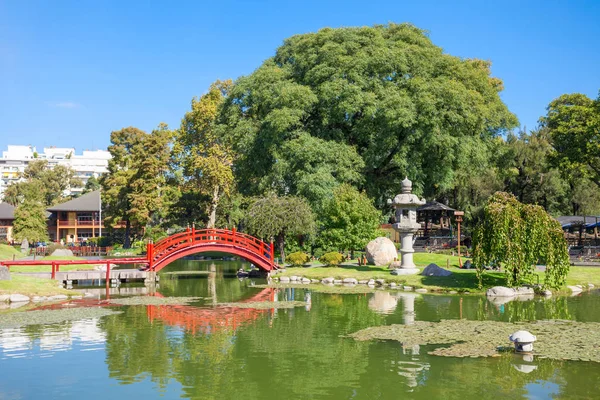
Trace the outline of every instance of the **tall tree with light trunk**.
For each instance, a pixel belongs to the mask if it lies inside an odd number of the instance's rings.
[[[222,141],[221,132],[216,126],[216,120],[220,106],[232,85],[230,80],[214,82],[210,87],[208,92],[199,98],[193,98],[191,104],[191,110],[186,113],[183,119],[174,144],[172,152],[175,166],[182,168],[184,185],[193,190],[198,190],[201,194],[208,195],[210,199],[207,208],[208,221],[207,228],[215,228],[217,209],[223,195],[229,195],[233,181],[233,175],[232,166],[233,158],[230,147]]]

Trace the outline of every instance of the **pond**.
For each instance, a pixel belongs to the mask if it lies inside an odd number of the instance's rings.
[[[345,336],[367,327],[447,319],[490,320],[510,322],[544,319],[563,319],[600,323],[600,297],[596,291],[576,296],[495,304],[480,296],[410,294],[383,291],[353,294],[324,293],[299,287],[282,289],[264,288],[264,281],[235,278],[235,271],[246,264],[234,261],[209,261],[179,260],[164,271],[205,271],[201,274],[174,280],[163,274],[157,293],[167,298],[173,296],[192,296],[198,298],[191,304],[161,305],[113,305],[109,308],[123,313],[52,324],[0,329],[0,399],[35,399],[39,398],[86,399],[156,398],[233,399],[383,399],[402,398],[431,399],[600,398],[600,364],[591,362],[560,361],[543,359],[526,360],[521,356],[506,354],[496,358],[458,358],[427,355],[433,346],[404,346],[394,341],[358,341]],[[303,306],[287,309],[254,309],[216,306],[220,303],[295,300],[304,302]]]

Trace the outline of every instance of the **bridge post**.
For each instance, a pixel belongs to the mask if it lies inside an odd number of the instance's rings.
[[[148,265],[149,269],[152,269],[153,263],[153,255],[154,257],[153,251],[154,253],[153,247],[153,243],[151,242],[150,241],[147,245],[147,257]]]
[[[56,263],[54,262],[52,262],[51,279],[54,280],[56,279]]]
[[[232,228],[232,241],[235,246],[236,240],[236,228],[234,225]]]
[[[107,262],[106,265],[106,277],[105,275],[106,283],[106,287],[108,288],[110,284],[110,262]]]
[[[195,235],[196,231],[195,229],[195,225],[192,225],[191,236],[191,242],[194,243],[195,239]]]

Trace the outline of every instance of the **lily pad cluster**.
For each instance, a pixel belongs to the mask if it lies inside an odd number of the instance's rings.
[[[144,296],[135,296],[131,297],[117,298],[108,300],[109,304],[120,305],[151,305],[155,306],[166,305],[185,305],[196,302],[202,299],[201,297],[166,297]]]
[[[301,301],[280,301],[276,302],[268,301],[262,302],[256,302],[234,303],[219,303],[219,306],[226,307],[244,308],[261,309],[279,309],[301,307],[305,306],[309,303]]]
[[[403,346],[422,345],[441,345],[428,353],[434,355],[452,357],[489,357],[498,356],[512,345],[508,339],[509,335],[518,330],[531,331],[537,338],[533,349],[536,357],[560,360],[567,360],[600,362],[600,323],[559,320],[543,320],[525,323],[510,323],[494,321],[444,320],[439,322],[416,321],[413,325],[396,325],[372,327],[354,333],[349,336],[360,341],[380,339],[400,341]]]
[[[40,310],[20,312],[10,313],[2,316],[0,320],[0,329],[7,328],[14,328],[32,325],[42,325],[58,323],[73,320],[78,320],[103,317],[111,315],[120,314],[121,312],[103,308],[84,307],[78,308],[67,308],[52,310]]]

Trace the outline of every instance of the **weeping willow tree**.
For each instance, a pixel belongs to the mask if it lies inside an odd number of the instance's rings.
[[[482,273],[487,265],[499,265],[505,270],[508,286],[515,286],[525,282],[532,282],[535,274],[535,264],[544,262],[546,269],[544,287],[558,288],[564,284],[569,270],[569,261],[566,241],[560,223],[554,219],[540,206],[520,203],[512,194],[497,191],[488,201],[484,209],[484,214],[482,222],[475,230],[473,238],[473,262],[476,267],[480,288],[482,284]]]

